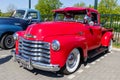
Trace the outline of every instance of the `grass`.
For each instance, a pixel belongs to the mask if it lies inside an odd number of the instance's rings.
[[[120,48],[120,43],[113,43],[113,47],[118,48]]]

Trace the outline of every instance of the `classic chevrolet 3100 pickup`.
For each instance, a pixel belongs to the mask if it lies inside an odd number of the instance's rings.
[[[100,25],[100,14],[95,10],[91,8],[75,7],[69,7],[65,8],[55,10],[52,10],[55,12],[54,17],[54,21],[38,23],[31,25],[24,31],[20,31],[14,34],[14,38],[16,41],[16,49],[12,51],[13,56],[16,61],[22,66],[29,69],[37,68],[38,69],[48,71],[61,71],[65,74],[70,74],[76,71],[80,66],[82,61],[85,62],[86,62],[88,58],[91,58],[101,53],[111,51],[112,47],[112,42],[113,36],[112,29],[108,29],[104,28]]]

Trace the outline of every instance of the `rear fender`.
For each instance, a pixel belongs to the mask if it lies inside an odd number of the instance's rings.
[[[56,51],[55,51],[50,48],[51,56],[51,64],[59,64],[61,68],[62,67],[65,65],[65,64],[69,54],[74,48],[78,48],[79,50],[79,48],[83,50],[82,52],[84,53],[82,53],[84,57],[87,57],[87,48],[86,41],[84,37],[76,36],[55,36],[53,37],[48,37],[44,40],[47,42],[53,43],[51,42],[54,40],[58,40],[60,43],[60,50]]]
[[[109,43],[112,38],[113,40],[113,33],[111,32],[106,32],[102,37],[101,43],[103,47],[104,45],[105,47],[109,46]]]

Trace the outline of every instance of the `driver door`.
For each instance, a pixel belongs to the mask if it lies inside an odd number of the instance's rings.
[[[92,41],[93,44],[93,48],[96,48],[100,46],[101,44],[102,32],[101,26],[89,26],[89,31],[90,31],[93,42]]]

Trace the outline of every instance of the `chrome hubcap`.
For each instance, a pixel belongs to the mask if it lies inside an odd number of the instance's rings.
[[[71,69],[72,68],[75,66],[77,59],[76,55],[73,53],[72,52],[68,58],[68,65]]]
[[[14,45],[14,40],[12,36],[10,35],[6,37],[5,42],[5,46],[8,48],[12,48]]]
[[[76,49],[73,49],[69,55],[66,63],[66,67],[67,71],[71,73],[75,71],[79,65],[80,61],[80,56],[81,58],[79,50],[75,48]]]

